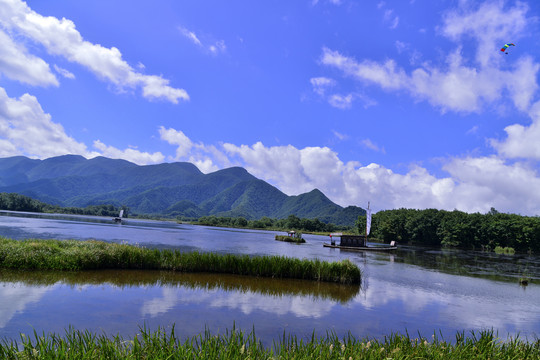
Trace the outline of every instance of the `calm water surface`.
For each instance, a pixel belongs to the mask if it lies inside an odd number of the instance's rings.
[[[349,332],[358,337],[380,338],[393,332],[429,335],[442,333],[445,339],[452,340],[457,331],[495,329],[501,338],[519,335],[523,338],[536,339],[540,333],[540,259],[536,256],[524,255],[504,256],[479,252],[449,251],[404,246],[392,254],[380,253],[352,253],[323,247],[326,237],[305,234],[307,244],[298,245],[274,241],[275,232],[216,228],[167,222],[128,220],[119,226],[108,219],[89,217],[57,216],[0,212],[0,235],[12,238],[96,239],[114,242],[127,242],[149,247],[257,255],[284,255],[301,258],[316,258],[333,261],[347,258],[359,265],[363,272],[363,286],[347,286],[290,280],[255,279],[247,277],[201,274],[177,274],[157,271],[37,272],[0,271],[0,338],[19,338],[19,333],[44,332],[63,333],[69,326],[131,337],[137,333],[140,326],[170,328],[174,323],[176,333],[182,336],[196,335],[208,329],[214,333],[222,332],[235,326],[249,332],[253,329],[267,345],[287,332],[302,337],[334,331],[341,337]],[[527,287],[519,286],[518,279],[524,274],[533,280]]]

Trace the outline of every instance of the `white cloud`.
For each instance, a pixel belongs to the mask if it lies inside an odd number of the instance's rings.
[[[9,98],[5,90],[0,87],[0,156],[12,156],[24,154],[30,157],[43,158],[67,154],[80,154],[86,156],[95,156],[96,154],[88,151],[86,146],[67,135],[61,125],[53,122],[50,115],[44,112],[36,98],[28,94],[24,94],[18,99]]]
[[[338,94],[334,94],[330,96],[328,100],[331,106],[341,109],[347,109],[351,108],[353,99],[353,94],[343,95]]]
[[[374,151],[379,152],[385,153],[385,149],[383,148],[379,148],[379,146],[378,146],[369,139],[363,139],[361,142],[361,144],[365,147]]]
[[[538,101],[530,109],[529,114],[532,120],[532,124],[529,126],[525,126],[518,124],[514,124],[506,127],[507,138],[502,141],[491,139],[490,144],[498,151],[501,156],[508,158],[523,158],[536,160],[540,160],[540,101]]]
[[[6,90],[0,87],[0,157],[5,157],[22,155],[34,158],[46,158],[68,154],[77,154],[90,158],[101,155],[113,158],[120,158],[140,164],[160,163],[164,161],[164,157],[160,152],[152,153],[141,152],[135,149],[121,150],[104,144],[97,139],[93,145],[98,151],[90,151],[85,144],[77,141],[66,133],[62,125],[52,121],[51,115],[45,113],[36,98],[28,94],[23,95],[17,99],[8,97]]]
[[[224,41],[222,40],[218,40],[220,41],[217,41],[213,44],[209,46],[209,49],[211,53],[215,54],[222,53],[226,51],[226,46]]]
[[[399,54],[405,51],[409,51],[410,47],[411,46],[407,43],[397,40],[395,42],[395,46]]]
[[[180,26],[178,28],[181,34],[188,39],[198,46],[202,46],[202,44],[194,32],[190,31],[187,29]]]
[[[190,40],[192,43],[201,48],[204,49],[213,55],[216,55],[220,53],[224,53],[227,47],[224,40],[210,41],[211,43],[209,45],[205,42],[204,44],[195,33],[179,25],[178,29],[181,35]]]
[[[384,18],[385,22],[389,24],[389,28],[392,29],[396,29],[399,23],[399,16],[395,15],[394,11],[392,9],[388,9],[384,11]]]
[[[26,306],[38,304],[42,297],[52,290],[55,290],[56,285],[50,286],[29,286],[22,283],[14,283],[7,285],[5,282],[1,288],[0,286],[0,296],[2,299],[2,307],[0,307],[0,329],[5,327],[16,314],[24,313]]]
[[[364,108],[372,106],[376,104],[376,102],[368,97],[358,93],[350,93],[345,95],[336,93],[330,93],[330,91],[337,83],[334,79],[323,77],[315,77],[310,79],[310,82],[312,86],[313,92],[329,103],[333,107],[338,108],[343,110],[351,108],[354,101],[360,100]]]
[[[334,130],[332,130],[333,133],[336,138],[341,141],[347,140],[349,137],[348,135],[340,133]]]
[[[25,49],[19,44],[14,48],[13,39],[20,36],[40,44],[51,54],[65,57],[69,61],[77,63],[85,67],[100,78],[112,83],[120,90],[142,88],[143,96],[150,99],[163,99],[177,104],[179,100],[189,100],[189,96],[185,90],[169,86],[169,80],[153,75],[144,75],[135,71],[122,57],[120,52],[116,47],[108,48],[84,40],[72,21],[64,18],[60,19],[51,16],[45,17],[35,12],[23,2],[15,0],[0,2],[0,24],[8,30],[12,39],[7,41],[8,48],[18,56],[24,66],[28,68],[41,66],[40,75],[50,74],[47,81],[41,80],[47,84],[57,84],[46,63],[41,59],[31,56],[22,57],[25,53]],[[21,77],[16,80],[29,82]],[[10,68],[3,67],[3,72]],[[36,80],[36,75],[30,78]]]
[[[201,143],[193,143],[182,131],[171,128],[167,129],[162,126],[159,129],[160,138],[163,140],[176,147],[176,155],[169,160],[178,161],[189,161],[196,165],[203,173],[207,173],[219,170],[221,168],[231,166],[231,163],[225,154],[215,146],[211,145],[205,145]]]
[[[178,161],[188,156],[193,146],[192,141],[181,131],[170,128],[166,130],[162,125],[159,129],[161,139],[167,141],[169,144],[178,146],[177,147],[175,160]]]
[[[328,3],[335,5],[340,5],[342,4],[342,0],[327,0]],[[319,2],[319,0],[312,0],[312,5],[314,6],[318,4]]]
[[[49,65],[43,60],[37,57],[27,53],[26,49],[21,45],[16,43],[4,32],[0,30],[0,56],[0,73],[10,79],[35,86],[58,86],[59,82],[51,71]]]
[[[75,75],[69,71],[65,69],[61,68],[55,64],[54,67],[55,71],[57,72],[64,77],[70,79],[75,79]]]
[[[536,170],[525,163],[518,163],[510,164],[499,158],[492,156],[477,158],[458,158],[445,165],[444,169],[449,172],[458,185],[454,192],[456,207],[460,209],[464,208],[468,211],[485,211],[488,204],[493,207],[517,213],[540,215],[540,193],[533,189],[540,189],[540,178]],[[474,206],[475,201],[478,205]]]
[[[315,93],[321,96],[324,96],[328,89],[332,87],[336,84],[335,80],[325,77],[316,77],[310,79],[310,82]]]
[[[438,179],[428,174],[426,170],[418,167],[413,168],[407,175],[401,175],[397,174],[376,164],[362,166],[356,162],[343,163],[335,152],[325,147],[310,147],[302,149],[298,149],[291,146],[279,146],[267,148],[259,142],[252,146],[225,144],[224,148],[231,155],[240,157],[245,167],[253,174],[274,184],[284,192],[290,194],[298,194],[317,188],[322,191],[334,201],[344,206],[364,203],[370,199],[377,199],[379,208],[410,207],[433,207],[444,208],[449,206],[442,201],[447,193],[442,191],[449,188],[450,179]]]
[[[123,159],[134,163],[143,165],[148,164],[162,163],[165,159],[164,155],[159,152],[150,153],[146,152],[142,152],[138,150],[132,148],[128,148],[124,150],[121,150],[111,146],[107,146],[99,140],[95,140],[93,144],[94,147],[99,150],[101,155],[109,158],[118,159]]]

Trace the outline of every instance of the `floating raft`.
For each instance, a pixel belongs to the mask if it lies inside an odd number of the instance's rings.
[[[323,243],[323,246],[326,247],[332,248],[336,248],[344,250],[357,251],[387,251],[396,250],[397,246],[386,245],[374,246],[350,246],[334,245],[326,243]]]

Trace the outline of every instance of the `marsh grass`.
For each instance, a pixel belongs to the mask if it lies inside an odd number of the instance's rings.
[[[301,243],[305,243],[306,241],[302,237],[292,236],[276,235],[275,238],[275,240],[279,241],[295,243],[299,244]]]
[[[494,250],[495,253],[500,254],[504,254],[511,255],[515,254],[515,249],[511,247],[506,247],[496,246]]]
[[[109,337],[105,334],[97,335],[87,330],[81,331],[69,328],[64,335],[34,333],[32,337],[21,335],[21,342],[5,339],[0,342],[0,358],[5,359],[176,359],[538,359],[540,355],[540,340],[529,342],[515,338],[508,341],[501,341],[491,330],[484,330],[479,333],[471,332],[468,336],[463,332],[457,333],[455,341],[447,342],[434,335],[430,339],[422,337],[412,338],[408,335],[393,334],[381,340],[371,339],[357,339],[350,334],[341,339],[333,333],[328,333],[322,337],[316,337],[314,333],[306,339],[284,334],[282,338],[271,346],[266,346],[256,337],[254,329],[250,334],[234,329],[219,335],[212,335],[208,330],[203,333],[183,340],[177,336],[174,325],[169,332],[161,328],[153,332],[145,328],[140,328],[138,334],[130,339],[125,339],[119,335]]]
[[[99,269],[142,269],[165,270],[184,272],[200,272],[221,273],[276,278],[290,278],[349,284],[360,284],[361,274],[359,267],[347,259],[339,262],[290,258],[282,256],[256,256],[191,252],[183,252],[176,250],[164,250],[150,249],[126,244],[108,243],[100,241],[54,240],[41,240],[31,239],[19,241],[0,237],[0,268],[34,270],[63,270],[73,271]]]

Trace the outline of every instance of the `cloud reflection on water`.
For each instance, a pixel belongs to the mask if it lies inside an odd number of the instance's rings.
[[[28,286],[22,283],[16,282],[18,283],[1,283],[0,290],[0,328],[4,328],[16,313],[24,312],[26,307],[33,303],[38,303],[47,292],[54,290],[55,286]]]
[[[240,292],[242,291],[206,290],[164,287],[161,289],[162,297],[145,300],[141,308],[141,315],[155,317],[166,313],[173,310],[176,306],[196,305],[202,307],[225,308],[231,310],[238,310],[246,316],[256,311],[261,311],[276,315],[282,315],[291,314],[297,317],[310,318],[320,318],[328,314],[337,303],[336,301],[318,299],[308,296],[297,296],[291,295],[275,296],[271,296],[250,291]]]

